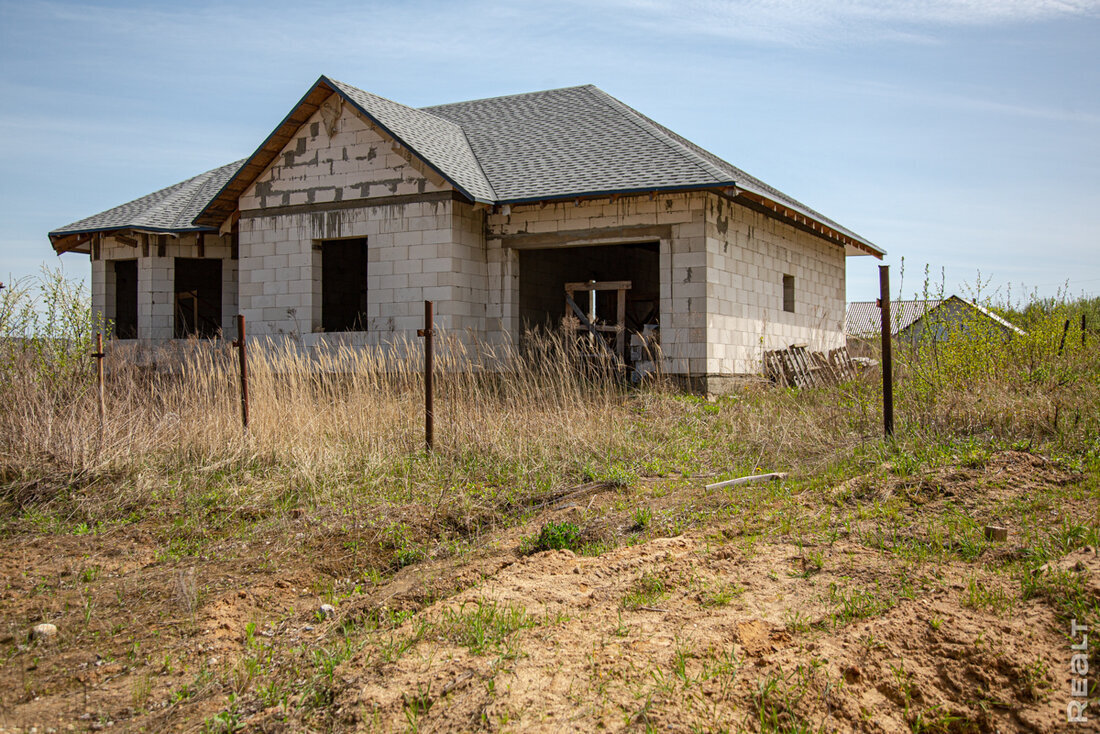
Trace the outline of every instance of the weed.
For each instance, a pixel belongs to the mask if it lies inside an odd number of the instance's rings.
[[[812,732],[813,728],[800,712],[802,702],[810,690],[816,671],[822,665],[818,659],[813,659],[806,665],[798,665],[794,671],[785,675],[781,669],[767,675],[760,680],[753,698],[760,732]]]
[[[140,711],[144,710],[151,694],[152,686],[152,678],[148,675],[138,675],[134,677],[131,686],[131,701],[134,709]]]
[[[807,578],[820,572],[824,566],[824,551],[820,549],[803,553],[800,558],[802,567],[801,576]]]
[[[537,536],[526,538],[521,542],[520,554],[530,554],[543,551],[567,549],[577,551],[581,544],[581,530],[576,524],[568,522],[548,522],[541,529]]]
[[[1046,701],[1049,697],[1048,692],[1052,687],[1049,666],[1040,655],[1035,661],[1025,667],[1023,673],[1024,690],[1027,698],[1033,701]]]
[[[611,461],[604,465],[588,464],[582,473],[585,480],[592,482],[602,482],[614,487],[621,487],[628,486],[637,482],[639,478],[635,472],[620,462],[616,461]]]
[[[878,615],[893,607],[896,601],[892,594],[882,589],[876,584],[875,589],[847,588],[833,582],[829,589],[829,596],[831,600],[839,604],[839,608],[832,614],[833,625],[837,626],[861,619]]]
[[[787,629],[796,633],[802,633],[810,631],[813,627],[809,617],[805,612],[795,609],[787,609],[784,613],[784,618]]]
[[[419,731],[419,719],[431,709],[433,702],[430,693],[430,682],[425,686],[417,685],[417,693],[413,695],[402,694],[404,713],[411,732]]]
[[[622,608],[630,610],[635,610],[645,607],[652,607],[665,598],[669,590],[665,582],[657,575],[647,572],[636,581],[632,585],[622,601]]]
[[[745,588],[733,583],[723,583],[704,593],[701,600],[701,604],[705,607],[721,607],[729,605],[734,599],[744,594]]]
[[[220,713],[206,719],[203,724],[202,730],[203,734],[232,734],[243,729],[244,725],[241,720],[238,710],[236,696],[230,693],[228,707]]]
[[[999,586],[991,586],[981,582],[977,578],[972,577],[968,579],[966,588],[962,593],[962,605],[977,610],[987,610],[1001,615],[1015,604],[1015,600]]]
[[[440,638],[465,647],[474,655],[483,655],[490,650],[513,658],[517,653],[514,643],[515,633],[541,624],[540,620],[529,615],[521,607],[503,606],[491,601],[479,601],[465,603],[456,609],[446,608],[434,632]]]

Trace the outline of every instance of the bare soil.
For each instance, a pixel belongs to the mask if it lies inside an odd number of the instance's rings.
[[[244,539],[209,544],[196,556],[166,560],[163,528],[149,521],[78,536],[24,527],[4,538],[0,555],[0,731],[370,731],[566,730],[960,732],[1065,732],[1071,650],[1065,611],[1051,595],[1022,593],[1029,573],[1077,578],[1095,608],[1100,599],[1100,559],[1095,548],[1071,542],[1040,571],[1026,566],[1036,547],[1069,523],[1100,526],[1095,490],[1081,490],[1084,478],[1032,453],[1002,452],[972,466],[961,463],[907,476],[885,471],[790,495],[771,513],[752,499],[772,490],[752,486],[727,495],[707,495],[698,481],[644,482],[640,489],[600,486],[539,510],[523,525],[493,531],[464,552],[424,560],[367,581],[346,576],[386,560],[360,545],[344,520],[316,510],[290,511]],[[613,547],[597,556],[559,549],[521,556],[521,543],[549,522],[572,522]],[[672,536],[638,528],[633,509],[642,504],[661,519],[692,510],[703,516]],[[983,541],[973,530],[988,524],[1009,526],[1008,542]],[[41,621],[57,625],[57,636],[31,641],[29,631]],[[325,600],[337,608],[329,618],[318,611]]]

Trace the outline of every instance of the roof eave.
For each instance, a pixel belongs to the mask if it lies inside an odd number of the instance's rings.
[[[181,234],[199,232],[218,232],[218,227],[198,226],[168,228],[133,224],[128,225],[72,230],[56,230],[46,234],[56,255],[60,255],[69,252],[75,252],[83,254],[90,254],[80,248],[91,240],[81,240],[81,236],[129,231],[135,231],[166,234]],[[68,246],[60,246],[71,238],[77,238]]]
[[[203,226],[174,227],[170,228],[135,224],[126,224],[126,225],[74,230],[58,230],[48,233],[49,238],[83,234],[91,234],[135,230],[167,234],[176,233],[205,232],[218,231],[218,227]]]
[[[785,222],[835,245],[845,247],[846,253],[849,247],[881,260],[886,255],[886,251],[867,241],[848,232],[843,232],[813,216],[774,201],[760,193],[752,191],[752,195],[771,202],[771,207],[746,197],[747,190],[735,181],[717,181],[703,184],[693,184],[670,186],[653,186],[598,190],[543,196],[503,198],[494,203],[514,205],[598,198],[612,196],[670,193],[682,193],[694,191],[704,191],[717,193],[736,203],[744,205]],[[807,221],[799,222],[794,214]],[[806,222],[811,220],[816,227]]]

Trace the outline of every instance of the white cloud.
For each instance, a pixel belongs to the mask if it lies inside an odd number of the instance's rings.
[[[584,4],[614,9],[620,21],[651,28],[745,41],[795,45],[817,45],[839,39],[873,38],[880,41],[928,42],[932,38],[928,34],[938,28],[956,26],[985,26],[1034,22],[1078,16],[1100,17],[1100,0],[687,0],[672,2],[661,0],[587,0]]]

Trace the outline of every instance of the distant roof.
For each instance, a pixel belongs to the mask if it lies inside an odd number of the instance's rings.
[[[881,333],[881,310],[878,301],[848,302],[845,323],[845,333],[851,336],[863,336]],[[895,334],[909,326],[931,308],[939,305],[943,300],[911,300],[891,301],[891,320],[894,325],[890,333]]]
[[[243,164],[243,160],[217,168],[106,211],[70,224],[49,233],[50,238],[73,234],[126,229],[171,232],[208,230],[212,228],[194,225],[194,220],[206,205]]]
[[[741,203],[788,220],[795,226],[881,257],[884,251],[858,235],[660,125],[592,85],[507,96],[415,109],[322,76],[250,157],[49,233],[52,240],[71,235],[127,228],[172,231],[214,229],[235,211],[238,199],[327,98],[335,92],[390,137],[418,157],[470,201],[497,204],[637,192],[712,189],[729,192]]]
[[[970,307],[1009,330],[1022,334],[1022,330],[991,311],[972,301],[953,295],[943,299],[922,299],[891,301],[890,306],[892,326],[891,333],[895,335],[904,330],[920,319],[926,314],[947,301],[957,301]],[[850,302],[847,307],[845,322],[845,333],[849,336],[865,337],[881,334],[881,310],[877,301],[864,301],[862,302]]]

